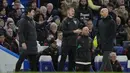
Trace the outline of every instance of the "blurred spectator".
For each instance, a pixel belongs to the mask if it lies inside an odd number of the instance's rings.
[[[3,8],[0,8],[0,18],[4,20],[5,23],[7,19],[6,11],[5,8],[1,7]]]
[[[44,16],[45,19],[47,17],[46,13],[47,15],[47,8],[45,6],[41,6],[40,9],[40,11]]]
[[[15,37],[13,37],[13,30],[11,28],[7,28],[9,29],[6,29],[7,37],[6,35],[6,40],[5,41],[10,45],[11,51],[12,51],[17,54],[19,54],[18,44],[17,43],[15,39]]]
[[[116,61],[117,56],[115,52],[111,52],[110,55],[111,64],[113,69],[113,72],[122,72],[122,68],[119,62],[118,61],[117,59]]]
[[[53,38],[48,42],[50,43],[49,47],[38,54],[38,58],[39,57],[42,55],[50,55],[52,59],[53,65],[55,70],[57,71],[58,67],[58,56],[59,56],[57,47],[56,42],[54,38]]]
[[[0,28],[3,28],[5,25],[4,20],[0,18]]]
[[[126,28],[125,29],[127,33],[127,40],[130,41],[130,18],[128,18],[126,24]]]
[[[128,18],[128,12],[125,7],[125,5],[121,5],[119,6],[117,12],[118,10],[118,16],[122,17],[124,21],[124,25],[125,23]]]
[[[47,18],[51,16],[53,12],[53,4],[52,3],[48,3],[47,6],[47,15],[46,13],[47,17]]]
[[[13,19],[12,18],[8,18],[5,24],[4,30],[5,29],[11,28],[13,31],[14,32],[15,32],[19,29],[18,28],[15,24]]]
[[[88,3],[87,0],[80,0],[79,2],[79,6],[77,10],[76,11],[76,16],[83,24],[85,20],[93,19],[92,12],[92,10],[88,7]]]
[[[2,7],[5,8],[6,12],[6,15],[9,15],[7,14],[11,11],[11,7],[8,6],[8,4],[7,0],[3,0],[2,3]]]
[[[21,8],[20,9],[20,4],[21,4],[19,0],[16,0],[14,3],[14,7],[12,11],[9,13],[9,17],[13,18],[13,19],[15,23],[16,25],[17,23],[17,21],[20,20],[21,16],[23,12]],[[17,24],[16,26],[18,26]]]
[[[62,43],[63,33],[60,31],[58,31],[57,36],[57,40],[56,38],[57,45],[59,52],[60,55],[61,53],[61,47]]]
[[[116,20],[117,25],[116,34],[116,44],[122,46],[123,46],[123,41],[126,41],[127,39],[127,34],[125,30],[125,26],[124,28],[125,24],[121,24],[121,20],[118,16]]]
[[[107,6],[110,1],[108,0],[101,0],[102,4],[102,5]]]
[[[92,20],[88,20],[85,24],[89,29],[89,38],[90,36],[93,40],[95,36],[95,30]]]
[[[50,27],[49,34],[47,35],[52,35],[54,39],[57,39],[57,31],[58,27],[56,23],[54,22],[53,21],[50,25]]]
[[[5,36],[6,32],[5,34],[6,31],[4,29],[0,29],[0,45],[10,50],[11,50],[10,45],[6,42],[5,41]]]
[[[109,16],[110,14],[115,21],[116,21],[116,17],[117,17],[115,13],[113,11],[115,7],[114,6],[112,3],[108,3],[107,7],[109,12]]]
[[[37,8],[37,4],[35,0],[32,0],[31,5],[31,6],[35,11],[39,8]]]
[[[43,46],[44,44],[45,39],[46,40],[48,35],[48,31],[47,27],[48,23],[47,23],[43,14],[37,14],[34,19],[35,19],[36,23],[36,27],[37,35],[37,39],[39,42],[39,44]]]

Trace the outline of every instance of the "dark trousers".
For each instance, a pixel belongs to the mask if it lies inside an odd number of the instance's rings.
[[[102,64],[100,70],[102,72],[104,72],[105,68],[107,71],[113,71],[112,66],[110,60],[110,56],[109,56],[111,52],[112,51],[104,51],[103,55]]]
[[[90,64],[88,65],[76,64],[76,71],[79,72],[90,72],[90,69],[91,65]]]
[[[36,54],[28,55],[24,53],[21,53],[18,61],[17,61],[15,70],[16,72],[20,71],[21,66],[24,60],[27,59],[29,60],[30,67],[31,71],[38,71],[38,67],[37,63],[38,65],[37,60],[37,56],[36,58],[37,55]]]
[[[69,64],[68,70],[70,71],[74,71],[75,67],[75,56],[76,50],[76,46],[63,46],[62,48],[61,59],[59,65],[59,71],[63,71],[64,65],[68,54],[69,58],[69,61],[68,66]]]

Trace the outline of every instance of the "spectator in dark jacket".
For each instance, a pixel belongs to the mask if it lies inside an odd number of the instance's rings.
[[[48,33],[48,29],[46,28],[48,24],[46,20],[45,19],[43,14],[37,14],[35,17],[36,24],[37,38],[38,42],[39,40],[39,44],[43,46],[46,39],[47,39]]]
[[[37,71],[37,57],[36,59],[37,51],[37,42],[36,44],[37,38],[36,28],[35,25],[36,25],[33,19],[33,17],[35,13],[35,12],[32,8],[28,8],[26,12],[25,11],[25,16],[24,18],[20,18],[22,19],[18,22],[19,26],[19,30],[18,33],[19,35],[20,51],[21,49],[20,53],[20,57],[18,61],[17,62],[16,66],[15,71],[20,71],[20,69],[21,65],[25,58],[29,58],[28,59],[30,63],[30,67],[31,71]]]
[[[49,47],[38,54],[38,58],[39,57],[42,55],[50,55],[51,56],[54,68],[57,72],[58,68],[58,59],[59,53],[58,55],[58,50],[55,39],[53,38],[48,42],[50,43]]]
[[[113,48],[113,43],[116,36],[116,24],[114,20],[113,20],[111,16],[108,15],[109,13],[107,8],[102,8],[100,12],[100,13],[102,17],[103,18],[99,21],[98,26],[98,37],[101,47],[101,48],[103,52],[103,62],[101,66],[100,71],[104,71],[104,68],[107,67],[108,71],[112,71],[112,67],[109,59],[109,55]]]
[[[88,20],[93,18],[92,13],[92,11],[88,6],[87,0],[80,0],[79,2],[79,6],[77,10],[76,11],[76,17],[82,22],[84,22],[84,20]]]
[[[10,50],[11,50],[11,49],[10,45],[6,42],[5,41],[5,34],[6,34],[4,29],[0,29],[0,45]]]
[[[121,20],[118,16],[116,19],[117,26],[116,29],[116,44],[122,46],[123,46],[123,41],[126,41],[127,39],[127,33],[124,26],[125,26],[125,24],[121,24]]]
[[[113,72],[122,72],[122,68],[119,62],[118,61],[117,59],[116,61],[116,57],[117,57],[115,52],[111,52],[110,54],[110,58],[113,70]]]
[[[82,71],[87,72],[85,71],[89,72],[90,71],[91,61],[91,54],[92,44],[92,40],[89,36],[89,31],[88,27],[84,27],[82,30],[82,32],[81,36],[77,39],[77,43],[76,56],[76,71]]]

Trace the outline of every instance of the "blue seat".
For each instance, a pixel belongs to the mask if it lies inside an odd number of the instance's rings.
[[[114,49],[117,55],[123,55],[124,52],[124,48],[121,46],[114,46]]]
[[[55,71],[51,57],[52,56],[48,56],[42,55],[39,60],[39,71],[42,72],[54,72]]]
[[[28,60],[26,58],[23,63],[23,70],[25,71],[29,71],[30,69],[30,65]]]

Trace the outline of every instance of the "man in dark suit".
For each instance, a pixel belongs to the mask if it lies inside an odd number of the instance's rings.
[[[116,36],[116,24],[112,17],[110,16],[109,15],[108,9],[106,8],[102,8],[100,12],[102,18],[99,22],[98,25],[98,36],[99,42],[101,46],[101,50],[103,51],[103,61],[102,59],[103,62],[101,66],[100,71],[104,71],[104,70],[106,67],[108,71],[112,71],[112,68],[111,63],[109,59],[109,55],[112,51],[113,47],[113,43]]]
[[[25,58],[26,58],[28,59],[30,63],[30,67],[31,71],[37,71],[37,57],[36,59],[37,51],[37,42],[36,44],[37,37],[35,25],[35,23],[33,19],[34,13],[35,13],[33,9],[32,8],[28,8],[25,13],[25,17],[21,18],[19,22],[18,21],[19,29],[19,33],[18,31],[19,36],[19,40],[20,44],[19,43],[20,47],[20,56],[18,62],[17,60],[15,71],[20,71],[20,69],[21,65]]]

